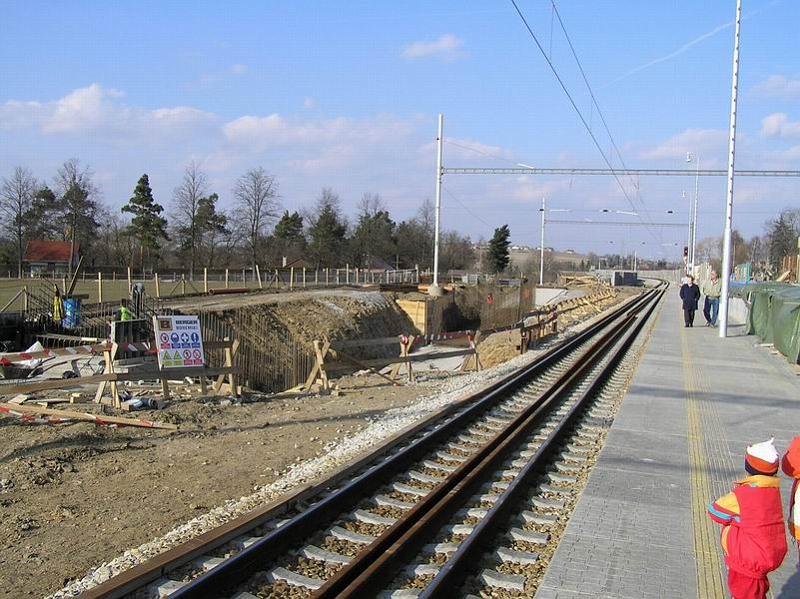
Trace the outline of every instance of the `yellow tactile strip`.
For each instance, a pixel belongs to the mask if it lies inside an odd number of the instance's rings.
[[[721,549],[718,540],[718,526],[706,516],[706,505],[718,496],[709,469],[711,460],[724,460],[728,453],[720,451],[707,451],[713,446],[718,450],[725,439],[721,434],[719,421],[715,414],[703,414],[702,401],[696,395],[702,382],[694,366],[685,330],[681,329],[682,356],[688,425],[688,442],[694,547],[696,566],[698,596],[705,599],[724,598],[726,594],[722,573]]]

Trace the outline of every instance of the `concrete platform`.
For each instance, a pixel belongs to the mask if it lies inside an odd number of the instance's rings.
[[[603,449],[536,596],[540,599],[589,597],[624,598],[727,598],[724,563],[718,541],[719,529],[705,514],[706,503],[729,491],[731,482],[742,475],[745,445],[772,437],[781,453],[793,436],[800,433],[800,378],[784,358],[758,346],[758,338],[743,335],[743,326],[728,330],[735,338],[719,339],[717,329],[705,328],[702,313],[698,313],[694,328],[684,328],[676,286],[670,288],[651,339]],[[792,546],[781,568],[770,576],[773,596],[781,599],[800,598],[800,576],[796,551]],[[782,476],[782,490],[787,506],[791,481]]]

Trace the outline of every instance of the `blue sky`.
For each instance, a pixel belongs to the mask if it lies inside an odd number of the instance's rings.
[[[436,113],[445,113],[445,166],[604,166],[603,160],[509,2],[226,2],[19,2],[6,4],[0,31],[0,176],[7,176],[18,163],[48,181],[63,160],[75,156],[92,167],[106,203],[116,209],[126,202],[140,174],[149,173],[157,200],[167,206],[187,161],[198,160],[225,204],[230,204],[233,181],[248,168],[260,165],[279,179],[283,206],[291,210],[310,205],[324,185],[335,188],[350,216],[365,191],[380,194],[397,220],[412,216],[423,199],[434,194]],[[702,167],[725,166],[735,1],[576,1],[556,3],[625,163],[630,167],[693,168],[684,161],[687,150],[699,154]],[[796,36],[800,5],[789,0],[744,3],[737,168],[800,168],[800,69]],[[538,206],[544,194],[552,206],[573,211],[557,218],[602,220],[599,209],[632,210],[623,193],[611,177],[446,176],[442,224],[477,238],[490,236],[493,228],[508,222],[514,243],[538,244]],[[680,228],[649,230],[639,226],[550,226],[547,244],[582,251],[635,246],[646,255],[676,254],[686,235]],[[520,6],[607,154],[612,151],[548,1],[519,1]],[[760,232],[764,221],[784,206],[798,206],[798,180],[737,179],[735,225],[748,235]],[[638,195],[627,178],[624,182],[637,209],[657,221],[686,221],[682,189],[693,194],[693,178],[648,178],[640,180]],[[720,235],[724,217],[725,180],[701,179],[699,236]]]

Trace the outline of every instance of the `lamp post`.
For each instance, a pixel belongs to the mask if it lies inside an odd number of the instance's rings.
[[[693,210],[693,214],[691,220],[691,240],[689,260],[690,268],[690,274],[694,275],[694,269],[696,265],[696,243],[697,223],[699,192],[699,181],[700,157],[688,152],[686,160],[688,164],[694,160],[696,164],[695,191]]]
[[[442,294],[438,281],[440,242],[440,223],[441,201],[441,188],[443,172],[442,158],[443,150],[443,114],[439,112],[438,119],[437,152],[437,166],[435,192],[435,226],[433,279],[432,284],[429,288],[429,295],[434,296],[438,296]]]
[[[541,216],[541,225],[540,248],[540,265],[539,282],[539,286],[543,286],[544,255],[544,248],[545,226],[546,203],[546,199],[544,196],[542,199]]]

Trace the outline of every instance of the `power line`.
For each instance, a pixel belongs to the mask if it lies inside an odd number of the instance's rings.
[[[444,191],[465,210],[472,216],[483,223],[487,226],[491,228],[493,226],[469,208],[463,203],[447,188],[443,186]]]
[[[534,42],[547,63],[569,101],[606,164],[611,171],[617,183],[626,199],[633,210],[637,210],[635,204],[630,197],[602,147],[589,126],[585,118],[575,102],[553,63],[548,56],[537,37],[530,26],[515,0],[510,0],[516,11]],[[651,234],[657,239],[654,232],[650,230]]]

